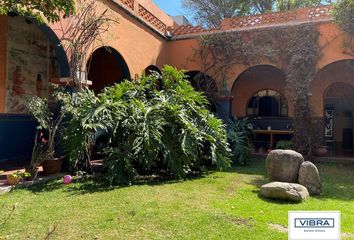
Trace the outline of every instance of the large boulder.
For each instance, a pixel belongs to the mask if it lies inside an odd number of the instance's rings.
[[[266,161],[266,165],[268,176],[271,181],[288,182],[293,183],[297,183],[300,165],[304,162],[304,158],[301,154],[291,150],[272,150],[268,155]]]
[[[301,164],[299,171],[298,183],[306,187],[311,195],[319,195],[321,192],[321,186],[319,172],[317,168],[313,163],[309,161],[305,161],[305,162]]]
[[[291,201],[296,202],[300,202],[307,199],[309,197],[309,193],[307,189],[303,186],[299,184],[282,182],[272,182],[262,186],[260,190],[260,195],[266,198],[281,200]]]

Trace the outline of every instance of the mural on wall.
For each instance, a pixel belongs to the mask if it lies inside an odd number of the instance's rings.
[[[7,59],[7,84],[6,103],[7,113],[27,113],[27,109],[25,104],[28,98],[32,96],[37,96],[47,98],[49,89],[48,79],[56,76],[58,71],[57,62],[55,57],[54,48],[49,42],[43,33],[35,23],[26,22],[25,18],[21,17],[10,17],[8,20]]]

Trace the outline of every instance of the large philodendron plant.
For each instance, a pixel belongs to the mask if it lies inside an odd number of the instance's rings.
[[[36,96],[31,98],[28,104],[28,108],[32,115],[34,116],[38,123],[37,129],[40,131],[39,136],[36,136],[34,148],[33,152],[36,156],[32,156],[32,162],[36,162],[40,164],[40,161],[55,159],[56,155],[56,141],[60,126],[64,117],[65,113],[64,109],[61,107],[57,113],[53,113],[49,108],[48,101]],[[33,157],[40,158],[38,159],[33,159]]]

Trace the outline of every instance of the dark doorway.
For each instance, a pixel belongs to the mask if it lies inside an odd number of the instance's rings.
[[[338,82],[331,85],[327,88],[324,94],[324,112],[325,132],[325,136],[326,142],[330,149],[336,154],[345,154],[345,151],[349,150],[353,150],[353,128],[354,124],[353,120],[354,100],[354,88],[350,84]]]
[[[95,50],[88,62],[87,66],[88,70],[88,79],[92,81],[92,85],[90,88],[97,94],[101,92],[104,88],[120,82],[124,79],[130,79],[130,73],[127,65],[125,61],[121,55],[114,49],[110,47],[102,47],[96,50]]]
[[[259,100],[259,116],[274,116],[278,117],[280,115],[279,112],[279,101],[276,99],[270,96],[264,96],[266,97],[261,97]]]
[[[214,113],[217,113],[218,110],[217,105],[217,100],[218,88],[216,83],[215,80],[208,75],[203,73],[199,71],[190,71],[185,74],[193,87],[196,91],[204,92],[209,102],[209,110]]]
[[[153,65],[151,65],[147,67],[144,71],[144,72],[146,76],[150,75],[154,73],[158,73],[161,74],[161,72],[159,68]]]

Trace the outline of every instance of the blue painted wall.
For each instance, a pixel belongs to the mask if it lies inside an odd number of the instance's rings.
[[[217,113],[218,117],[224,121],[226,124],[229,121],[232,115],[231,114],[231,100],[219,100],[217,103]]]
[[[18,166],[24,166],[30,162],[36,127],[36,122],[32,117],[28,115],[0,114],[0,169],[9,169],[14,168]]]

